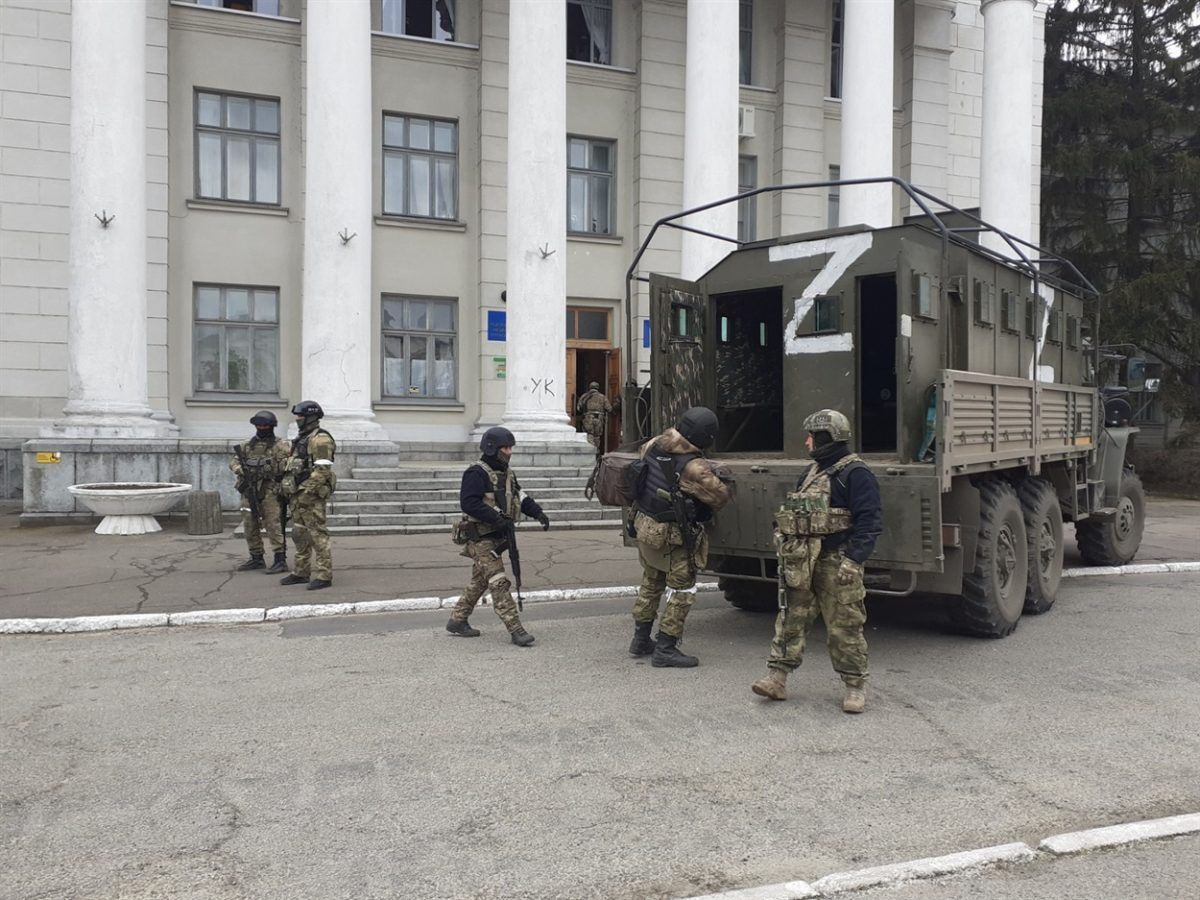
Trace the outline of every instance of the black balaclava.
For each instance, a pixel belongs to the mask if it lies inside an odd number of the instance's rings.
[[[811,455],[820,468],[825,468],[845,454],[847,447],[847,443],[843,441],[833,441],[828,431],[817,431],[812,433],[814,446]]]

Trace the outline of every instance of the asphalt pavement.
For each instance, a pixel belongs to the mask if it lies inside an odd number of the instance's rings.
[[[1200,811],[1200,575],[1072,578],[1049,614],[1026,618],[1010,638],[990,642],[951,635],[931,611],[873,602],[868,628],[872,673],[868,713],[846,717],[819,629],[785,704],[758,700],[748,686],[763,670],[772,619],[732,609],[713,594],[702,595],[688,623],[685,647],[703,662],[694,670],[659,670],[625,655],[631,627],[625,600],[537,604],[524,617],[538,641],[531,649],[514,648],[490,610],[475,616],[484,636],[468,641],[445,634],[443,612],[415,612],[267,624],[0,638],[0,896],[72,898],[678,897],[828,874],[1128,821]],[[1132,882],[1116,895],[1160,898],[1156,882]],[[1054,891],[1055,874],[1038,896],[1105,896],[1109,890]],[[1187,855],[1168,859],[1169,872],[1195,871]]]

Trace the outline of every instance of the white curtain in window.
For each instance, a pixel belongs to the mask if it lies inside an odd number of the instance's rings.
[[[436,185],[436,206],[433,212],[434,216],[440,218],[453,219],[456,214],[454,198],[455,184],[454,172],[455,168],[454,161],[447,159],[437,159],[435,171]]]
[[[381,30],[386,33],[393,34],[404,34],[404,10],[405,0],[382,0],[382,9]]]
[[[454,41],[456,32],[454,5],[454,0],[436,0],[434,11],[435,15],[434,30],[434,36],[440,39]]]
[[[598,0],[581,0],[581,10],[592,39],[596,45],[599,62],[606,64],[610,63],[609,49],[611,28],[611,7],[608,3],[598,2]]]

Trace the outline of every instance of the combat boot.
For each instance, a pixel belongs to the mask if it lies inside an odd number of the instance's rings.
[[[752,691],[758,695],[773,700],[782,701],[787,699],[786,687],[787,671],[775,668],[769,668],[767,675],[752,684]]]
[[[634,657],[640,657],[652,654],[655,648],[655,643],[651,636],[653,622],[641,623],[635,622],[634,636],[629,647],[629,654]]]
[[[526,631],[519,623],[510,632],[511,639],[514,645],[525,647],[534,644],[535,638]]]
[[[844,699],[842,704],[842,708],[845,713],[862,713],[865,709],[865,688],[847,686]]]
[[[274,555],[274,559],[272,565],[266,570],[265,574],[276,574],[288,571],[286,560],[286,551],[277,551]]]
[[[238,566],[236,571],[246,571],[265,568],[264,557],[262,553],[252,553],[250,559]]]
[[[307,590],[317,590],[327,588],[332,585],[332,581],[324,579],[312,579],[308,585]]]
[[[285,586],[308,583],[310,579],[308,577],[295,574],[289,574],[280,580],[280,584]]]
[[[651,660],[652,667],[694,667],[698,665],[699,661],[697,657],[684,654],[678,649],[678,638],[659,631]]]
[[[451,618],[447,623],[446,627],[446,631],[455,636],[468,637],[476,637],[480,636],[481,632],[468,624],[470,623],[466,620],[459,622]]]

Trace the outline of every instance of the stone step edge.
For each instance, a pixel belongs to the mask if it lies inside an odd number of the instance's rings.
[[[1079,853],[1089,850],[1121,846],[1200,832],[1200,812],[1158,819],[1138,821],[1050,836],[1039,842],[1037,851],[1023,841],[856,870],[833,873],[811,882],[794,881],[743,888],[692,897],[688,900],[804,900],[875,888],[895,887],[903,883],[969,873],[1002,863],[1021,863]]]
[[[59,618],[24,618],[0,619],[0,634],[56,634],[187,625],[228,624],[254,624],[303,618],[452,608],[457,603],[459,595],[444,597],[425,597],[324,604],[303,604],[261,608],[195,610],[173,613],[106,615]],[[635,585],[588,588],[539,590],[522,592],[523,603],[532,603],[605,599],[635,596],[639,587]],[[717,582],[698,582],[697,589],[702,592],[717,591]],[[479,606],[490,605],[486,594]]]
[[[453,522],[415,525],[404,524],[396,525],[327,525],[330,534],[420,534],[441,532],[448,534]],[[609,519],[600,519],[552,521],[552,530],[579,530],[617,528],[621,528],[621,519],[616,517]],[[519,530],[541,530],[541,525],[535,522],[527,523],[518,523]],[[233,530],[232,535],[236,537],[244,537],[244,529],[240,523]],[[287,530],[291,534],[290,524]]]

